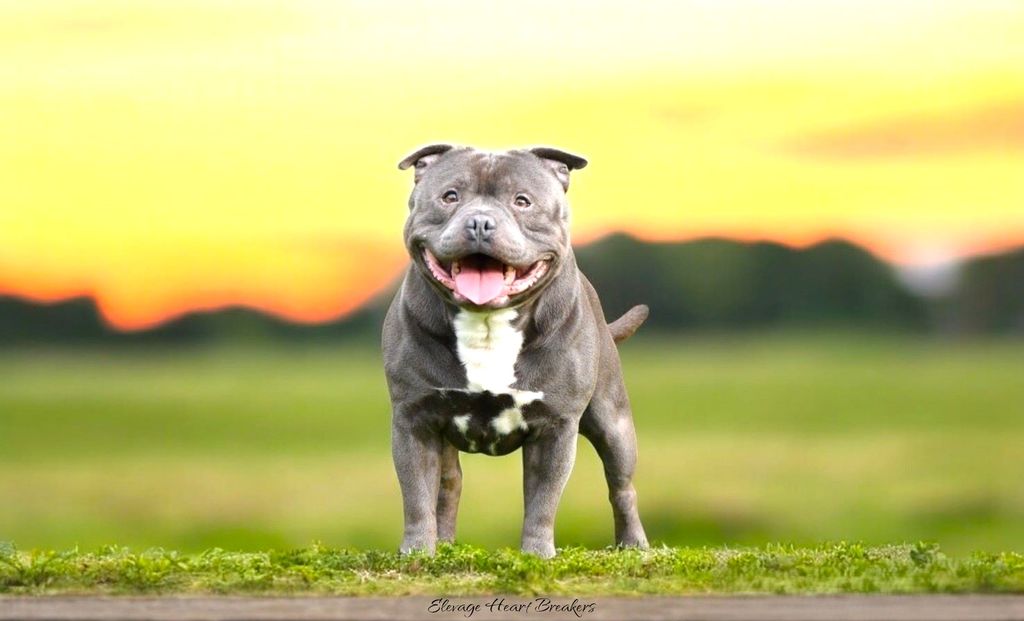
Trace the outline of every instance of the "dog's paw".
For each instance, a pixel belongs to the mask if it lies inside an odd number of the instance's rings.
[[[536,555],[543,559],[549,559],[554,557],[556,553],[555,547],[553,541],[529,540],[523,540],[520,550],[524,553]]]
[[[627,533],[617,538],[616,545],[619,548],[628,549],[626,548],[639,549],[647,549],[650,547],[644,531],[641,531],[636,533]]]
[[[416,553],[425,554],[429,556],[434,556],[436,544],[434,540],[427,540],[423,539],[419,540],[412,539],[408,539],[403,541],[399,549],[400,554],[405,555]]]

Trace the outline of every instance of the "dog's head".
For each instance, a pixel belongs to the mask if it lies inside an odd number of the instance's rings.
[[[568,229],[569,209],[566,196],[570,171],[585,167],[586,159],[549,147],[493,153],[440,144],[422,148],[399,162],[399,169],[415,168],[415,182],[409,201],[410,212],[405,228],[405,243],[416,268],[445,299],[461,307],[478,310],[517,306],[536,296],[554,277],[571,250]]]

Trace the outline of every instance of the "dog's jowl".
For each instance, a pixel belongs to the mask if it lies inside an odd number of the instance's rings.
[[[585,159],[550,147],[490,153],[464,147],[430,145],[406,157],[398,167],[416,169],[404,239],[412,261],[385,320],[383,336],[384,361],[393,408],[392,435],[393,456],[403,496],[405,526],[401,551],[433,550],[438,540],[454,540],[462,478],[458,451],[503,455],[522,448],[525,510],[521,548],[544,557],[554,556],[554,523],[557,506],[575,459],[577,433],[589,438],[604,463],[618,546],[647,546],[632,481],[636,460],[636,437],[615,343],[629,337],[647,317],[647,307],[639,306],[607,325],[596,292],[576,265],[570,244],[568,192],[571,171],[585,167]]]

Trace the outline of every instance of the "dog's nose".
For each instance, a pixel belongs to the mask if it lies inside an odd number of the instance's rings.
[[[476,214],[467,218],[465,222],[465,227],[467,238],[472,241],[489,241],[497,225],[493,217],[483,214]]]

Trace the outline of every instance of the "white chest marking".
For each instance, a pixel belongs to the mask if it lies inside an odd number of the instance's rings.
[[[523,335],[512,324],[518,313],[513,309],[503,309],[491,312],[474,312],[461,310],[454,319],[458,356],[466,370],[468,381],[467,389],[474,392],[490,391],[495,394],[507,393],[515,380],[515,365],[523,343]]]
[[[490,423],[499,434],[505,435],[516,429],[527,430],[527,425],[522,415],[521,407],[544,397],[542,392],[514,389],[510,387],[516,381],[515,367],[523,342],[523,334],[512,325],[517,316],[516,309],[502,309],[490,312],[475,312],[460,310],[454,320],[458,356],[466,371],[468,383],[467,390],[474,392],[488,391],[494,394],[508,394],[513,396],[515,407],[504,410]]]

